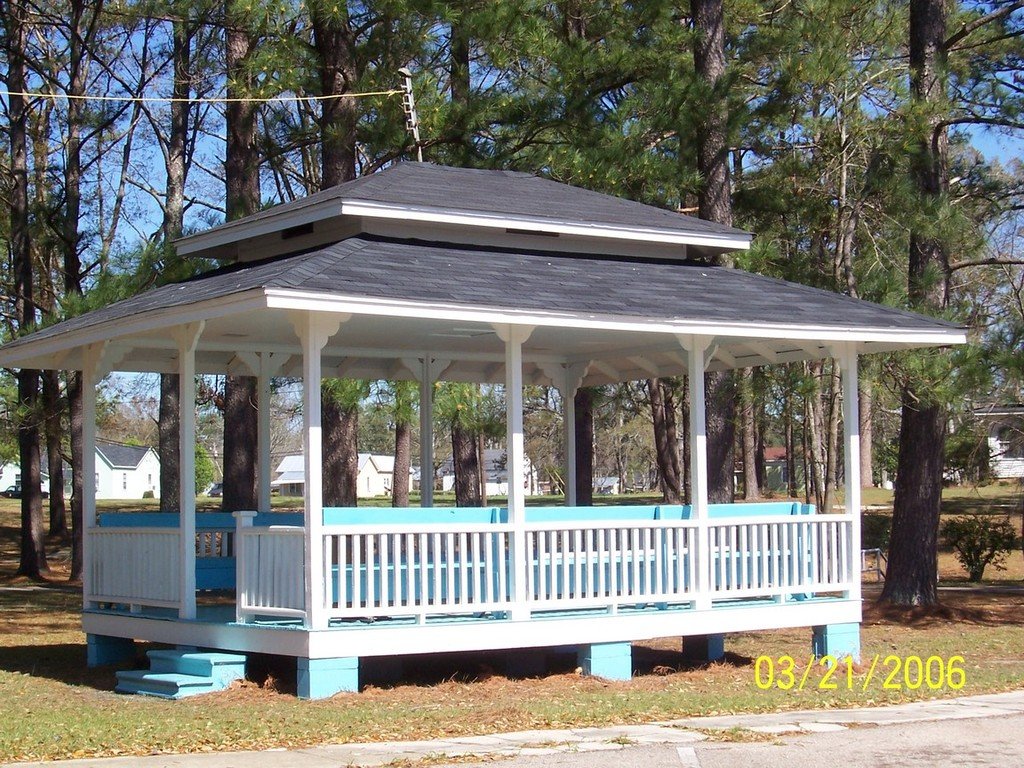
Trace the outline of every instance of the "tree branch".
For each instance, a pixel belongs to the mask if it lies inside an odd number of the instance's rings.
[[[994,257],[976,260],[970,260],[951,263],[948,268],[952,272],[967,268],[979,266],[1006,265],[1024,265],[1024,259]]]
[[[1016,0],[1006,6],[981,17],[977,18],[973,21],[964,25],[958,32],[947,38],[943,45],[944,49],[948,51],[955,45],[978,29],[992,22],[1007,17],[1017,10],[1024,7],[1024,0]]]

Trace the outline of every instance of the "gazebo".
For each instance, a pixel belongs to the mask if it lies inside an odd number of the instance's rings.
[[[96,514],[94,486],[95,399],[86,397],[84,419],[84,626],[92,665],[133,655],[133,639],[178,646],[152,655],[151,672],[121,673],[120,688],[175,696],[216,686],[241,671],[246,652],[297,658],[299,696],[316,698],[358,688],[360,658],[504,648],[517,660],[548,647],[575,648],[585,672],[616,679],[630,678],[632,640],[681,636],[711,657],[721,654],[722,633],[782,627],[812,626],[815,653],[857,657],[861,616],[857,385],[858,354],[965,342],[965,329],[932,318],[746,272],[707,266],[702,256],[749,247],[750,235],[742,231],[521,173],[406,163],[181,240],[179,254],[223,260],[227,265],[184,282],[165,285],[12,341],[0,349],[0,366],[82,371],[87,394],[112,370],[176,373],[180,376],[181,512]],[[420,382],[422,434],[431,434],[433,385],[441,379],[505,385],[509,477],[523,477],[523,384],[555,385],[563,395],[568,479],[566,506],[525,508],[523,488],[511,481],[506,508],[436,508],[426,483],[420,509],[333,509],[322,504],[320,380],[326,377],[412,379]],[[843,374],[846,494],[842,514],[791,502],[713,505],[708,502],[704,372],[828,357],[837,358]],[[578,507],[574,498],[573,394],[581,386],[685,374],[690,387],[691,506]],[[195,375],[215,373],[253,376],[259,391],[258,508],[233,514],[195,513]],[[272,513],[268,394],[275,375],[302,378],[305,489],[303,514]],[[423,439],[422,467],[432,466],[431,439]]]

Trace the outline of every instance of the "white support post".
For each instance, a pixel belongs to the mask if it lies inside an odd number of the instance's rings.
[[[201,321],[177,328],[175,334],[177,343],[179,386],[179,442],[180,460],[179,483],[179,504],[180,590],[179,617],[183,619],[196,619],[196,516],[195,457],[196,431],[195,406],[195,351],[205,323]]]
[[[679,337],[679,341],[688,354],[688,382],[690,398],[690,451],[691,504],[694,518],[697,522],[698,552],[696,572],[696,591],[695,608],[708,610],[711,606],[710,592],[711,582],[710,542],[708,508],[708,464],[706,426],[705,385],[706,352],[713,340],[708,337],[688,335]]]
[[[321,383],[321,353],[327,342],[338,330],[341,323],[348,319],[348,315],[327,315],[310,312],[296,312],[291,321],[302,346],[304,472],[305,543],[304,572],[305,596],[305,627],[317,629],[326,628],[326,576],[324,572],[322,462]]]
[[[590,365],[589,363],[581,363],[565,364],[543,368],[545,374],[560,391],[562,400],[563,431],[564,451],[566,463],[565,482],[565,506],[570,507],[576,506],[578,500],[576,491],[577,477],[577,460],[575,436],[576,430],[574,397],[580,387]]]
[[[530,611],[527,601],[527,572],[525,514],[525,495],[523,485],[525,462],[525,447],[523,423],[523,398],[522,346],[533,331],[532,326],[495,325],[496,334],[505,344],[507,461],[509,522],[512,526],[512,596],[513,608],[510,613],[513,620],[529,619]]]
[[[257,464],[258,480],[258,510],[262,512],[269,512],[271,507],[271,417],[270,410],[271,388],[271,378],[265,366],[261,364],[257,380],[258,428],[257,434],[258,454]]]
[[[563,423],[566,465],[565,484],[565,506],[574,507],[577,503],[577,484],[576,425],[574,401],[576,390],[568,381],[571,377],[567,374],[565,383],[562,388]]]
[[[844,462],[846,514],[852,519],[852,531],[850,537],[848,559],[851,588],[845,595],[851,599],[861,599],[861,580],[860,563],[861,541],[861,514],[860,433],[858,379],[858,357],[854,343],[846,343],[835,349],[834,354],[840,364],[842,376],[845,451]]]
[[[433,506],[433,403],[435,367],[429,353],[424,355],[420,374],[420,479],[421,507],[428,508]]]
[[[92,530],[97,524],[96,505],[96,391],[100,376],[99,364],[103,354],[104,343],[87,346],[83,351],[82,390],[82,442],[83,532],[82,541],[83,571],[82,575],[83,587],[83,609],[94,607],[89,599],[92,592]]]

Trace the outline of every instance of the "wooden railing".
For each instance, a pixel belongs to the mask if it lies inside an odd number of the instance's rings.
[[[87,591],[84,597],[85,603],[111,603],[131,606],[144,606],[179,608],[181,603],[180,588],[180,535],[177,528],[141,526],[135,527],[120,526],[111,528],[93,527],[87,533],[91,538],[91,553],[89,569],[84,583]]]
[[[313,576],[323,580],[323,603],[316,607],[317,627],[334,620],[410,617],[422,622],[434,617],[486,614],[499,617],[519,606],[528,614],[579,609],[618,611],[624,608],[708,607],[729,602],[767,599],[781,604],[826,595],[851,594],[860,576],[852,547],[854,518],[844,515],[816,515],[798,504],[712,506],[710,519],[692,520],[687,507],[563,508],[528,508],[526,523],[517,529],[501,509],[325,510],[321,540],[324,567]],[[228,530],[218,515],[197,523],[197,585],[207,563],[216,574],[231,566],[230,586],[237,584],[237,619],[244,622],[263,617],[291,617],[313,624],[306,602],[306,533],[302,524],[272,525],[277,519],[299,524],[300,518],[238,512],[237,529]],[[180,552],[177,527],[129,526],[126,518],[91,531],[94,555],[90,581],[89,601],[178,607]],[[517,585],[515,562],[521,565],[522,583]],[[518,541],[524,549],[519,558],[513,557]]]
[[[619,522],[603,521],[598,524],[584,522],[527,524],[527,580],[526,598],[532,610],[603,607],[614,611],[624,605],[689,602],[694,594],[697,560],[694,556],[696,524],[692,521],[631,520]]]
[[[236,538],[237,560],[236,617],[239,622],[246,622],[257,616],[304,617],[306,612],[304,570],[305,538],[303,528],[298,526],[253,527],[240,517]]]
[[[400,524],[383,533],[378,526],[330,526],[324,532],[328,619],[414,616],[423,621],[429,615],[504,611],[510,609],[509,558],[512,528],[507,524],[445,525],[417,525]]]

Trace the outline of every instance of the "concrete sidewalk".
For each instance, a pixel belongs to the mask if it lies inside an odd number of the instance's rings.
[[[881,707],[838,710],[813,710],[766,714],[691,718],[641,725],[525,732],[425,741],[330,745],[305,749],[93,759],[38,763],[9,764],[21,768],[52,766],[70,768],[288,768],[300,764],[305,768],[349,766],[373,767],[404,761],[414,763],[428,757],[434,764],[446,758],[477,756],[481,759],[616,750],[639,745],[692,745],[707,738],[701,731],[711,729],[742,729],[771,734],[836,732],[852,725],[891,725],[1024,714],[1024,691]]]

